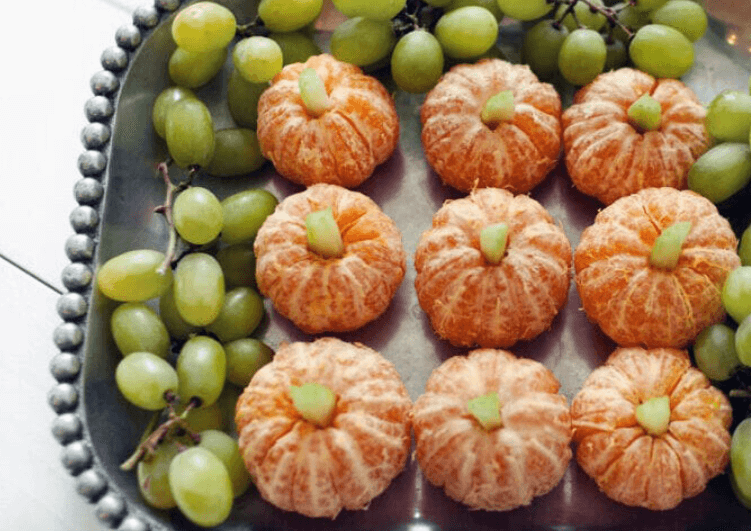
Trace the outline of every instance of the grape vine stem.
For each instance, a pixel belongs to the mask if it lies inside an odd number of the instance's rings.
[[[164,179],[166,190],[165,203],[155,208],[155,212],[164,215],[169,228],[169,238],[164,260],[157,271],[164,275],[175,259],[177,246],[178,237],[173,218],[173,204],[175,195],[191,186],[193,179],[199,168],[195,166],[191,166],[188,171],[188,177],[178,185],[174,185],[171,180],[169,173],[170,160],[158,164],[157,169]]]

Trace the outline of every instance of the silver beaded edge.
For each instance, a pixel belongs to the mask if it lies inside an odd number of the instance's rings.
[[[82,350],[94,274],[94,261],[111,138],[111,127],[120,88],[134,54],[153,29],[180,6],[182,0],[155,0],[153,5],[135,8],[131,24],[120,26],[115,35],[115,45],[104,50],[100,58],[103,69],[92,76],[90,84],[93,95],[83,106],[88,123],[80,133],[84,151],[78,156],[78,168],[82,177],[74,186],[74,195],[78,205],[70,214],[69,220],[74,232],[65,242],[65,252],[71,263],[62,272],[62,282],[67,291],[57,300],[57,311],[63,322],[54,329],[52,340],[59,351],[50,361],[50,372],[58,383],[48,392],[48,403],[57,415],[52,424],[51,433],[62,446],[61,463],[76,480],[76,491],[94,505],[95,514],[104,525],[123,531],[156,531],[158,524],[149,522],[143,515],[130,513],[126,498],[112,486],[96,462],[79,409],[81,388]]]

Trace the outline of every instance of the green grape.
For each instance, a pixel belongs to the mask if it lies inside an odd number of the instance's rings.
[[[680,32],[674,28],[659,24],[648,24],[637,31],[629,46],[629,55],[636,67],[657,78],[678,78],[685,74],[692,66],[694,61],[694,52],[692,43]]]
[[[223,225],[221,204],[218,198],[208,189],[201,187],[191,187],[178,194],[173,205],[173,219],[176,231],[187,242],[197,245],[202,245],[213,241],[220,233]]]
[[[339,60],[363,67],[379,62],[388,57],[396,43],[396,39],[389,21],[377,21],[359,17],[355,17],[345,21],[335,28],[330,39],[331,54]]]
[[[741,142],[748,143],[751,129],[751,95],[735,90],[726,90],[717,95],[709,104],[705,120],[706,126],[710,135],[720,142]]]
[[[751,266],[741,266],[732,271],[727,277],[722,290],[722,303],[727,313],[734,319],[736,323],[741,323],[751,312]]]
[[[561,73],[568,82],[574,85],[586,85],[597,77],[603,70],[607,54],[607,48],[603,37],[596,31],[589,29],[578,29],[568,34],[562,44],[558,56],[558,66]]]
[[[235,422],[235,414],[236,406],[242,391],[239,387],[230,383],[226,383],[216,403],[222,412],[222,417],[224,421],[223,430],[232,434],[236,434],[237,430]]]
[[[232,128],[218,131],[215,134],[216,143],[213,158],[206,170],[208,174],[219,177],[231,177],[249,174],[259,169],[266,160],[262,155],[255,130],[243,128]]]
[[[302,29],[309,24],[315,21],[321,13],[323,5],[323,0],[262,0],[258,6],[258,15],[263,21],[266,28],[273,32],[290,32]]]
[[[751,418],[746,418],[739,423],[733,432],[730,447],[730,466],[733,482],[733,486],[736,490],[736,494],[742,501],[751,499]]]
[[[688,187],[716,204],[730,197],[745,187],[751,180],[751,148],[748,143],[726,142],[715,146],[700,156],[690,169],[688,175]]]
[[[558,56],[562,45],[569,32],[567,28],[550,19],[546,19],[537,23],[525,33],[522,48],[522,54],[524,61],[541,80],[550,80],[558,71]]]
[[[739,366],[741,362],[736,352],[733,329],[723,324],[713,324],[701,331],[696,338],[693,347],[693,352],[697,367],[709,378],[714,381],[724,381],[730,378]]]
[[[304,63],[309,58],[316,55],[320,55],[322,51],[312,38],[301,31],[295,31],[286,33],[272,33],[268,36],[277,43],[282,50],[283,56],[283,64],[286,65],[294,63]]]
[[[226,287],[231,288],[245,286],[251,287],[255,285],[255,274],[256,262],[252,244],[246,243],[240,243],[227,246],[222,248],[217,252],[216,257],[222,268],[224,274]]]
[[[607,20],[604,14],[598,11],[593,11],[588,5],[580,1],[574,4],[574,16],[570,13],[565,16],[561,21],[568,30],[570,32],[582,27],[599,31],[603,26]],[[568,9],[569,5],[563,2],[556,11],[554,19],[559,21],[563,13]],[[602,0],[591,0],[591,3],[596,6],[603,7]]]
[[[177,359],[176,371],[179,382],[179,395],[185,404],[195,398],[199,398],[201,407],[209,406],[215,403],[221,392],[226,378],[226,355],[221,343],[207,336],[195,336],[187,341],[183,346]]]
[[[690,41],[694,42],[701,38],[705,33],[708,25],[708,21],[706,13],[702,6],[691,0],[670,0],[651,14],[651,21],[656,24],[661,24],[673,27],[685,35]]]
[[[125,252],[110,259],[101,266],[97,274],[97,285],[103,294],[110,299],[123,302],[141,302],[157,297],[164,293],[173,282],[173,271],[168,267],[162,270],[165,255],[159,251],[144,249]]]
[[[175,393],[178,389],[178,375],[174,368],[165,360],[153,354],[146,352],[136,352],[124,357],[116,367],[115,378],[118,389],[129,402],[143,409],[150,410],[160,410],[167,406],[165,395],[168,391]]]
[[[618,19],[620,23],[628,27],[633,33],[650,23],[649,13],[640,11],[630,4],[626,4],[618,13]],[[629,41],[630,37],[620,26],[616,26],[613,32],[613,37],[626,43]]]
[[[171,285],[167,291],[159,298],[159,314],[161,319],[172,338],[183,340],[187,339],[192,334],[197,333],[200,329],[199,327],[188,323],[181,316],[177,308],[174,297],[174,287]]]
[[[152,122],[155,130],[159,137],[164,138],[166,134],[165,127],[166,117],[167,113],[173,104],[187,98],[197,99],[195,93],[189,89],[182,87],[169,87],[161,92],[157,97],[154,102],[152,113]]]
[[[628,61],[628,53],[625,44],[621,40],[613,38],[606,38],[606,49],[607,49],[605,65],[602,71],[608,71],[617,69],[625,65]]]
[[[200,100],[187,98],[180,101],[171,106],[165,120],[165,137],[170,155],[179,166],[183,168],[194,166],[207,166],[213,156],[215,140],[214,135],[213,121],[209,110]]]
[[[237,287],[226,293],[223,305],[218,317],[206,328],[223,342],[231,341],[249,336],[259,325],[264,315],[264,308],[263,299],[254,289],[247,287]]]
[[[406,34],[397,42],[391,57],[391,73],[394,81],[400,89],[410,93],[421,93],[426,92],[436,85],[443,72],[444,58],[442,47],[433,34],[421,29]]]
[[[247,242],[253,239],[266,218],[272,213],[278,204],[278,200],[268,191],[261,189],[250,189],[227,197],[222,202],[224,218],[224,226],[221,236],[223,242],[229,244]]]
[[[553,9],[554,4],[545,0],[497,0],[498,5],[504,14],[511,18],[522,21],[531,21],[542,17],[548,13]]]
[[[207,406],[190,409],[184,419],[193,431],[198,432],[209,429],[223,429],[225,424],[224,417],[222,410],[217,402]]]
[[[483,7],[492,13],[499,24],[504,17],[504,13],[501,10],[496,0],[451,0],[444,8],[445,12],[453,11],[462,7],[473,6]]]
[[[207,527],[219,525],[227,519],[231,511],[233,500],[232,484],[228,471],[220,459],[210,451],[197,445],[180,453],[172,459],[169,469],[169,481],[171,490],[178,507],[184,516],[196,524],[202,526]]]
[[[169,480],[169,467],[172,460],[183,447],[179,440],[165,441],[158,445],[154,453],[139,461],[137,467],[137,476],[140,493],[148,504],[152,507],[160,509],[170,509],[177,505],[170,489]]]
[[[136,302],[123,303],[115,309],[110,320],[111,331],[115,342],[120,352],[125,355],[135,352],[149,352],[165,359],[169,352],[170,338],[166,327],[155,311],[145,304]]]
[[[283,67],[283,56],[281,47],[273,40],[267,37],[253,36],[244,39],[236,44],[233,50],[233,63],[236,70],[244,79],[252,83],[262,83],[270,81]]]
[[[751,266],[751,222],[741,235],[738,252],[741,262],[743,266]]]
[[[634,7],[639,11],[644,12],[648,12],[653,11],[659,8],[669,0],[637,0]]]
[[[273,357],[273,351],[269,346],[257,339],[253,338],[244,338],[229,342],[224,345],[225,351],[227,358],[227,373],[226,377],[228,381],[236,385],[243,387],[247,386],[251,379],[258,369],[270,362]]]
[[[234,497],[241,495],[248,489],[251,479],[241,455],[237,441],[227,434],[217,430],[205,430],[200,433],[200,442],[198,446],[209,450],[221,460],[228,472],[232,486]]]
[[[193,52],[202,52],[227,47],[234,37],[236,30],[236,20],[233,13],[225,7],[213,2],[203,1],[189,5],[177,14],[171,25],[171,33],[176,44],[183,49]]]
[[[475,6],[468,6],[444,14],[438,21],[435,27],[434,33],[446,56],[459,59],[464,59],[474,57],[483,54],[494,45],[498,36],[498,24],[491,12],[484,8]]]
[[[221,48],[204,52],[190,52],[178,47],[171,55],[168,64],[168,70],[171,80],[180,87],[193,88],[201,87],[213,79],[223,67],[228,53],[226,48]]]
[[[214,321],[219,314],[224,301],[225,288],[223,275],[221,267],[214,257],[208,254],[199,252],[189,254],[180,260],[174,274],[174,295],[175,303],[180,315],[187,323],[197,326],[205,326]]]
[[[399,13],[406,5],[406,0],[333,0],[334,7],[348,18],[352,18],[360,16],[368,19],[385,21],[391,19]]]
[[[735,343],[734,341],[735,350],[741,362],[747,366],[751,366],[751,313],[739,325],[735,332]]]
[[[261,95],[269,85],[268,83],[252,83],[246,80],[234,69],[230,75],[228,83],[226,97],[230,114],[235,122],[240,126],[252,129],[256,129],[258,116],[257,107],[258,101]]]

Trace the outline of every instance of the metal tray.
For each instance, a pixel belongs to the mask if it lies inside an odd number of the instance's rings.
[[[169,85],[166,64],[173,45],[169,31],[171,16],[180,6],[180,0],[157,0],[155,5],[135,10],[132,22],[116,30],[116,46],[106,49],[100,58],[104,69],[91,78],[93,96],[84,106],[88,122],[81,135],[85,149],[77,161],[82,176],[73,189],[78,205],[69,218],[75,232],[64,245],[70,262],[61,275],[68,292],[58,300],[58,311],[64,322],[53,331],[58,352],[51,361],[51,371],[58,382],[47,397],[57,415],[51,430],[62,446],[62,463],[75,478],[75,489],[92,503],[104,525],[126,531],[199,529],[175,511],[149,509],[139,495],[135,474],[120,471],[119,464],[133,451],[149,417],[124,401],[114,384],[114,371],[120,356],[108,331],[109,316],[116,305],[93,289],[93,271],[110,257],[135,248],[165,249],[167,226],[152,210],[164,200],[164,185],[154,166],[167,157],[166,147],[151,127],[151,106],[156,95]],[[508,512],[469,511],[423,479],[415,461],[410,461],[405,471],[364,511],[345,511],[334,521],[308,518],[278,510],[262,500],[254,488],[238,499],[222,530],[432,530],[520,528],[557,529],[696,529],[748,527],[749,513],[733,497],[726,474],[711,481],[706,491],[669,511],[656,512],[626,507],[606,498],[573,460],[560,484],[551,493],[535,499],[531,505]],[[358,189],[373,198],[400,227],[408,257],[408,273],[385,315],[356,332],[339,335],[346,340],[359,341],[381,352],[396,365],[413,400],[420,395],[430,372],[448,357],[465,352],[437,339],[415,296],[413,257],[420,234],[430,226],[432,215],[444,201],[461,195],[443,185],[425,162],[420,143],[419,107],[424,97],[395,92],[401,124],[400,145],[392,157]],[[562,392],[570,401],[589,373],[603,362],[615,345],[585,318],[572,281],[567,303],[549,330],[536,339],[511,348],[518,355],[538,360],[551,369],[562,383]],[[747,90],[751,61],[726,42],[727,27],[713,18],[706,36],[696,44],[697,64],[684,79],[705,104],[726,87]],[[575,190],[561,165],[531,193],[560,222],[574,247],[582,230],[592,222],[600,204]],[[301,189],[278,176],[268,162],[259,172],[243,178],[217,179],[201,175],[195,183],[209,187],[221,198],[251,187],[265,187],[280,199]],[[198,92],[210,107],[218,129],[233,125],[224,100],[228,71]],[[262,337],[275,349],[280,342],[311,339],[275,313],[267,302],[268,317]],[[739,233],[751,220],[749,193],[721,207]],[[511,60],[520,35],[518,27],[504,26],[500,41]],[[227,0],[240,21],[252,20],[258,3]],[[570,103],[571,89],[562,91],[565,106]],[[325,50],[326,32],[315,35]]]

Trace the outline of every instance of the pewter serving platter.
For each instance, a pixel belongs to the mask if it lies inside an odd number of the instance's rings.
[[[74,478],[72,486],[89,501],[104,526],[129,531],[199,530],[176,511],[150,509],[139,495],[135,474],[118,468],[134,449],[151,415],[126,403],[114,384],[114,370],[120,357],[108,330],[109,317],[116,304],[105,299],[93,286],[96,267],[119,253],[138,248],[165,249],[168,233],[164,219],[152,212],[164,199],[164,183],[154,170],[157,163],[167,158],[166,147],[151,128],[151,109],[155,96],[170,84],[166,64],[174,45],[169,32],[171,17],[180,7],[180,0],[157,0],[155,5],[135,10],[132,22],[116,31],[116,44],[101,54],[102,70],[91,78],[93,95],[84,108],[88,122],[81,134],[84,149],[77,161],[82,176],[73,189],[79,205],[69,217],[74,233],[64,245],[70,262],[61,275],[68,292],[59,298],[58,311],[63,321],[53,332],[58,352],[51,361],[51,371],[58,382],[49,394],[49,402],[57,414],[51,430],[62,447],[62,462]],[[747,527],[751,514],[735,500],[726,474],[711,481],[705,492],[669,511],[655,512],[627,507],[607,499],[573,460],[558,487],[526,507],[507,512],[469,511],[424,480],[415,461],[410,461],[402,474],[365,511],[344,511],[334,520],[312,519],[280,511],[263,501],[253,487],[236,501],[230,518],[219,530],[354,530],[563,529],[706,529]],[[373,198],[401,229],[408,260],[406,277],[386,313],[357,332],[338,335],[345,340],[359,341],[377,350],[396,365],[413,400],[420,396],[430,372],[448,357],[466,352],[436,339],[415,295],[413,257],[420,234],[430,226],[432,215],[444,201],[461,195],[442,185],[425,161],[420,144],[419,107],[424,97],[395,92],[401,124],[400,143],[394,155],[357,189]],[[555,373],[569,402],[578,391],[587,375],[604,361],[615,345],[586,319],[572,281],[567,303],[549,330],[533,341],[520,343],[511,349],[514,353],[540,361]],[[751,61],[726,42],[727,27],[713,18],[706,36],[696,44],[697,63],[684,80],[706,104],[724,88],[747,90]],[[530,194],[543,204],[563,227],[574,248],[582,230],[592,222],[600,204],[576,191],[561,166]],[[281,199],[302,189],[282,179],[268,162],[259,172],[241,178],[219,179],[200,174],[194,184],[210,187],[221,199],[250,187],[263,187]],[[234,126],[223,98],[230,68],[197,93],[211,108],[217,129]],[[283,341],[312,340],[274,312],[267,300],[267,318],[259,335],[274,349]],[[749,193],[721,207],[739,233],[751,220]],[[500,45],[511,61],[520,37],[519,27],[503,26]],[[258,3],[226,0],[240,23],[252,20]],[[325,51],[327,34],[319,31],[315,39]],[[571,100],[571,89],[561,91],[565,108]]]

